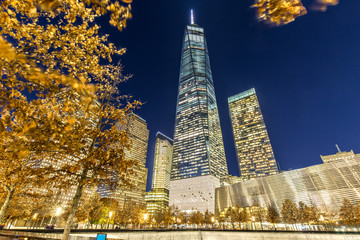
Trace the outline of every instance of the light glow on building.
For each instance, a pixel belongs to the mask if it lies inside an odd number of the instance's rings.
[[[183,211],[196,209],[203,212],[207,210],[214,212],[214,198],[215,188],[220,186],[220,179],[223,179],[228,173],[219,116],[214,87],[207,44],[204,33],[204,29],[195,24],[191,24],[186,27],[183,45],[176,114],[175,124],[173,160],[171,174],[169,205],[174,205]]]
[[[351,159],[340,159],[325,164],[321,164],[299,169],[284,172],[277,174],[253,179],[227,186],[221,187],[216,189],[216,211],[221,212],[230,207],[238,206],[241,207],[249,207],[255,204],[259,206],[265,207],[272,205],[278,209],[280,213],[282,205],[286,199],[290,199],[293,203],[297,204],[301,201],[309,206],[315,205],[321,212],[328,213],[338,213],[345,197],[354,204],[360,201],[360,155],[355,158]]]
[[[163,212],[169,205],[169,198],[170,178],[171,168],[173,149],[173,140],[161,133],[159,131],[156,136],[156,140],[154,158],[153,173],[152,184],[152,188],[150,192],[146,193],[147,212],[151,214],[158,212]]]
[[[237,156],[240,172],[242,179],[250,179],[278,173],[277,165],[266,127],[260,107],[260,105],[254,88],[251,89],[233,96],[228,99],[230,113]]]

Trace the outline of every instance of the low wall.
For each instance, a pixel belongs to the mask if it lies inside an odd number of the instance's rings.
[[[313,232],[273,232],[269,231],[265,232],[245,231],[169,231],[145,231],[125,231],[107,232],[107,239],[126,240],[220,240],[237,240],[241,239],[248,240],[280,240],[284,239],[291,240],[360,240],[360,234],[350,233],[327,233],[323,232],[319,233]],[[54,232],[46,231],[39,232],[33,231],[4,230],[0,231],[0,235],[18,235],[30,237],[35,237],[49,239],[61,239],[61,232],[59,231]],[[81,232],[71,233],[70,240],[92,240],[96,239],[96,231],[91,232]]]

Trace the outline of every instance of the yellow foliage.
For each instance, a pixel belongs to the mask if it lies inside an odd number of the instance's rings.
[[[340,2],[337,0],[314,0],[314,2],[312,6],[312,9],[315,10],[322,11],[326,11],[328,6],[333,6],[338,4]]]
[[[0,2],[0,69],[1,73],[0,88],[0,187],[4,189],[10,202],[12,198],[19,196],[30,189],[44,188],[53,189],[81,189],[85,186],[96,185],[100,183],[107,184],[111,187],[115,185],[113,172],[122,177],[123,184],[130,184],[127,180],[127,171],[135,162],[124,158],[124,149],[129,148],[130,144],[126,129],[115,128],[115,123],[126,127],[128,115],[139,105],[137,102],[120,107],[120,103],[124,101],[117,86],[129,77],[121,75],[121,65],[103,64],[111,61],[114,55],[125,53],[125,49],[120,49],[108,42],[108,35],[99,35],[99,28],[93,20],[101,15],[109,14],[109,23],[121,30],[126,26],[127,19],[131,18],[131,0],[115,1],[99,0],[5,0]],[[0,223],[3,219],[7,205],[0,209]],[[70,226],[74,214],[69,212]],[[78,199],[74,198],[75,204]]]
[[[302,4],[301,0],[256,0],[255,4],[252,7],[256,8],[257,14],[257,18],[259,21],[263,21],[269,24],[277,26],[287,24],[293,21],[298,17],[306,14],[307,12],[306,8]]]
[[[268,24],[278,26],[287,24],[295,20],[296,18],[307,14],[307,11],[300,0],[255,0],[255,4],[251,6],[256,8],[256,12],[258,21],[263,21]],[[328,6],[333,6],[338,4],[340,0],[313,0],[311,7],[312,10],[326,11]]]

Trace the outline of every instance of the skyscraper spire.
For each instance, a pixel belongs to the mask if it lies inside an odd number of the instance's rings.
[[[191,211],[195,209],[203,213],[207,210],[211,212],[215,212],[215,188],[220,187],[220,180],[228,175],[226,160],[219,116],[212,75],[209,55],[207,45],[203,28],[195,24],[193,12],[191,10],[191,24],[187,25],[185,30],[180,71],[174,138],[173,159],[172,164],[169,197],[169,206],[175,205],[182,211]]]
[[[194,13],[193,9],[191,9],[191,17],[190,21],[192,25],[195,24]]]

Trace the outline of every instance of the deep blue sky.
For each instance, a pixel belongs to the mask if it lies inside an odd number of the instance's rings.
[[[256,21],[254,10],[249,7],[253,1],[237,0],[220,1],[210,0],[153,1],[133,0],[133,19],[128,22],[128,27],[120,34],[113,28],[110,38],[116,45],[126,47],[129,51],[121,58],[125,73],[132,74],[134,78],[120,86],[124,93],[131,94],[145,103],[137,113],[147,121],[150,132],[147,165],[149,169],[148,190],[151,184],[153,157],[156,131],[160,131],[168,136],[173,138],[181,50],[184,30],[189,21],[189,12],[192,7],[195,11],[196,23],[205,28],[222,128],[229,172],[234,175],[239,175],[237,164],[227,103],[227,98],[252,87],[256,88],[259,99],[276,158],[283,170],[299,168],[321,163],[320,155],[336,153],[335,144],[339,144],[342,150],[360,152],[359,138],[360,134],[360,24],[359,11],[360,1],[349,1],[341,0],[338,6],[330,7],[327,12],[312,12],[299,18],[294,22],[282,27],[270,27]],[[311,4],[310,0],[304,0],[304,4]]]

